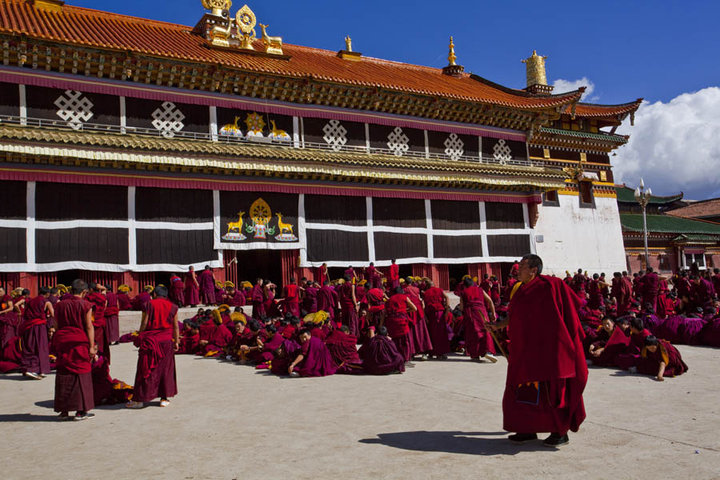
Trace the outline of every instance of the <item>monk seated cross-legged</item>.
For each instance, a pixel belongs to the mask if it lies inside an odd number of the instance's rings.
[[[288,367],[288,373],[290,376],[315,377],[331,375],[335,373],[337,368],[334,363],[327,347],[319,338],[312,336],[310,330],[304,329],[299,332],[298,337],[301,343],[301,347],[298,355]]]

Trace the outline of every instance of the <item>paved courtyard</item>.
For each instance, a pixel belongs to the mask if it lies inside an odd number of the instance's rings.
[[[42,381],[25,380],[18,374],[0,376],[0,436],[4,448],[0,464],[3,479],[169,478],[174,479],[327,479],[576,478],[684,478],[701,479],[720,478],[720,384],[716,367],[720,364],[720,350],[680,346],[690,370],[686,375],[659,383],[647,377],[619,373],[608,369],[592,369],[585,396],[588,418],[569,445],[557,451],[543,447],[539,442],[518,447],[509,443],[502,429],[501,401],[506,363],[502,358],[497,365],[472,363],[458,356],[443,362],[421,362],[404,374],[384,377],[345,376],[305,379],[278,378],[246,366],[188,356],[177,356],[179,394],[167,409],[151,406],[136,412],[117,405],[95,409],[96,417],[86,422],[57,422],[52,407],[53,375]],[[112,376],[133,383],[137,350],[130,344],[113,347]]]

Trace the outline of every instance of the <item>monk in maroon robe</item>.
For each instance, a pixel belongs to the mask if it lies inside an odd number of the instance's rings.
[[[119,307],[117,295],[108,288],[107,287],[105,297],[106,295],[107,305],[105,311],[105,316],[106,326],[105,324],[107,338],[110,344],[117,344],[120,336],[119,331]]]
[[[251,293],[252,305],[252,317],[258,320],[262,320],[266,317],[265,304],[265,295],[263,287],[263,278],[257,278],[256,283],[253,288]]]
[[[231,283],[226,287],[226,291],[224,299],[224,303],[231,307],[240,307],[244,306],[246,302],[244,293],[241,291],[236,289],[234,285]]]
[[[370,338],[360,349],[358,353],[362,360],[365,373],[373,375],[384,375],[392,373],[401,373],[405,371],[405,358],[398,350],[394,342],[388,336],[387,330],[384,326],[380,326],[377,330],[377,335],[375,329],[370,330]]]
[[[132,303],[129,296],[130,288],[126,285],[122,285],[118,288],[117,297],[118,303],[118,307],[120,311],[127,311],[132,310]]]
[[[92,305],[83,299],[88,287],[84,281],[77,279],[71,285],[72,296],[58,302],[55,311],[57,330],[53,337],[53,350],[57,356],[55,386],[54,410],[60,413],[59,420],[70,420],[69,411],[76,411],[75,420],[82,420],[94,415],[87,412],[94,408],[93,387],[91,372],[91,362],[97,353],[92,316]]]
[[[40,379],[50,372],[49,350],[47,318],[54,315],[54,310],[48,299],[51,290],[46,287],[40,287],[39,295],[27,301],[23,316],[23,322],[20,326],[19,333],[22,339],[22,359],[21,363],[24,376],[35,379]]]
[[[7,295],[4,288],[0,287],[0,348],[4,347],[9,341],[17,336],[18,319],[14,309],[14,302],[10,295]]]
[[[602,291],[602,286],[599,279],[599,275],[597,274],[593,274],[593,278],[588,283],[588,309],[596,310],[605,305]]]
[[[448,307],[448,300],[444,291],[440,288],[433,286],[432,282],[429,282],[430,286],[423,294],[423,298],[425,305],[425,316],[432,345],[431,355],[443,359],[451,352],[450,341],[448,337],[448,326],[445,317],[445,312]]]
[[[678,350],[669,342],[665,340],[659,339],[651,335],[645,338],[645,346],[641,355],[641,360],[638,366],[638,372],[644,374],[655,376],[656,380],[663,381],[665,376],[671,377],[680,375],[688,370],[688,367],[683,360]]]
[[[522,284],[511,300],[507,321],[490,328],[498,328],[507,325],[510,344],[506,385],[503,399],[504,429],[516,433],[508,438],[514,442],[523,442],[536,439],[539,432],[553,432],[544,442],[546,446],[555,447],[568,443],[567,430],[577,431],[585,418],[585,411],[582,397],[588,374],[582,342],[584,336],[577,312],[578,298],[561,279],[540,275],[543,261],[536,255],[525,255],[520,263],[518,277]]]
[[[200,304],[199,285],[196,273],[193,266],[190,266],[184,278],[184,304],[193,308]]]
[[[184,305],[184,296],[185,286],[180,276],[176,275],[171,275],[170,280],[169,299],[174,303],[181,309]]]
[[[388,289],[392,292],[394,292],[396,288],[400,285],[399,280],[400,280],[399,267],[400,266],[395,263],[395,259],[392,258],[387,277],[388,283]]]
[[[355,374],[362,373],[362,363],[356,347],[357,341],[357,337],[351,334],[348,327],[344,325],[337,329],[333,330],[325,339],[325,343],[336,365],[338,374]]]
[[[359,322],[357,308],[356,286],[353,282],[353,277],[346,273],[344,277],[345,282],[339,287],[338,292],[339,301],[341,309],[342,320],[342,324],[348,327],[351,335],[358,336],[359,334]]]
[[[656,272],[654,272],[652,267],[648,267],[646,273],[643,278],[642,290],[643,306],[648,304],[653,307],[653,312],[657,310],[657,301],[659,293],[660,280]]]
[[[215,279],[212,271],[209,265],[206,265],[203,271],[199,275],[197,280],[199,285],[200,297],[201,302],[207,306],[213,305],[216,303],[215,292]]]
[[[395,294],[388,299],[385,306],[384,325],[387,330],[389,335],[406,362],[410,361],[414,354],[414,346],[412,338],[410,334],[410,319],[408,315],[408,310],[412,311],[417,308],[410,299],[405,294],[403,288],[399,286],[395,290]]]
[[[606,367],[617,366],[617,358],[627,350],[630,342],[630,337],[610,319],[607,318],[603,320],[603,329],[601,333],[604,332],[603,338],[597,340],[589,346],[589,355],[593,365]]]
[[[144,288],[144,291],[140,293],[132,299],[132,309],[136,311],[142,311],[144,312],[147,306],[152,299],[151,293],[154,288],[149,285]]]
[[[328,313],[330,321],[335,321],[338,302],[338,294],[326,283],[319,289],[317,299],[317,307],[318,311],[324,311]]]
[[[331,375],[335,373],[337,368],[327,347],[319,338],[312,336],[310,331],[305,329],[300,331],[298,337],[301,343],[301,347],[298,355],[290,364],[288,368],[288,372],[289,376],[316,377]]]
[[[143,408],[146,403],[158,397],[161,398],[160,406],[164,407],[169,405],[169,398],[177,394],[177,387],[174,355],[179,346],[179,327],[177,317],[178,306],[168,300],[168,288],[159,285],[155,290],[155,299],[151,300],[143,314],[139,334],[134,343],[139,348],[133,400],[126,405],[129,408]]]
[[[461,307],[463,311],[466,353],[474,360],[478,360],[482,357],[494,363],[496,362],[494,341],[491,335],[487,330],[487,323],[495,319],[495,309],[491,298],[467,276],[464,281],[465,287],[460,295]]]
[[[283,312],[286,316],[289,314],[293,316],[300,317],[300,289],[295,281],[295,277],[290,277],[290,283],[284,287],[284,293]]]
[[[318,310],[318,294],[319,288],[317,284],[309,282],[305,288],[302,303],[302,309],[305,315],[312,313],[316,313]]]
[[[107,359],[108,365],[110,362],[110,357],[109,340],[105,330],[106,323],[105,314],[105,310],[107,306],[107,300],[103,292],[105,288],[101,285],[93,283],[89,284],[90,292],[85,296],[85,300],[89,302],[93,305],[93,323],[95,335],[95,343],[98,349],[98,353]]]

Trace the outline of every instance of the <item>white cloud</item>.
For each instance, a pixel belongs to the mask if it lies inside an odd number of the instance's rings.
[[[597,96],[591,96],[595,88],[594,83],[586,77],[582,77],[581,79],[571,81],[563,79],[556,79],[553,84],[554,87],[553,94],[565,93],[567,92],[574,91],[585,85],[586,89],[581,98],[581,101],[588,102],[596,102],[600,98]]]
[[[696,92],[681,94],[667,103],[658,102],[654,103],[644,102],[635,115],[635,127],[630,127],[628,120],[618,129],[618,133],[631,135],[629,143],[617,151],[617,156],[611,157],[617,183],[624,182],[634,187],[642,177],[656,194],[668,195],[683,191],[687,199],[701,199],[720,196],[720,177],[718,170],[720,166],[720,87],[710,87]]]

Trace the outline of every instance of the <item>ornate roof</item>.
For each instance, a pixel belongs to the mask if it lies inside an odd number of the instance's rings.
[[[634,196],[634,189],[623,185],[616,187],[618,202],[636,204],[638,203]],[[670,204],[677,201],[682,200],[684,194],[681,192],[680,194],[669,196],[658,196],[652,195],[648,203],[659,205]]]
[[[288,44],[283,45],[284,57],[253,55],[233,49],[210,48],[210,43],[203,37],[193,33],[191,27],[65,5],[55,11],[37,8],[27,0],[0,0],[0,34],[21,35],[33,39],[141,54],[172,60],[197,63],[279,76],[318,80],[340,84],[380,88],[394,91],[490,104],[525,110],[538,110],[568,105],[579,100],[582,90],[556,95],[530,95],[523,91],[506,88],[465,73],[456,76],[446,75],[440,69],[366,57],[358,61],[349,62],[338,57],[337,52]]]
[[[647,215],[647,226],[648,232],[655,233],[690,234],[720,235],[720,224],[704,221],[688,219],[663,215]],[[623,232],[643,232],[643,218],[642,214],[629,214],[621,213],[620,216]]]
[[[616,116],[621,116],[634,113],[639,107],[644,99],[640,98],[632,102],[616,105],[604,105],[584,103],[577,103],[575,110],[575,115],[579,117],[592,118],[604,118]]]

